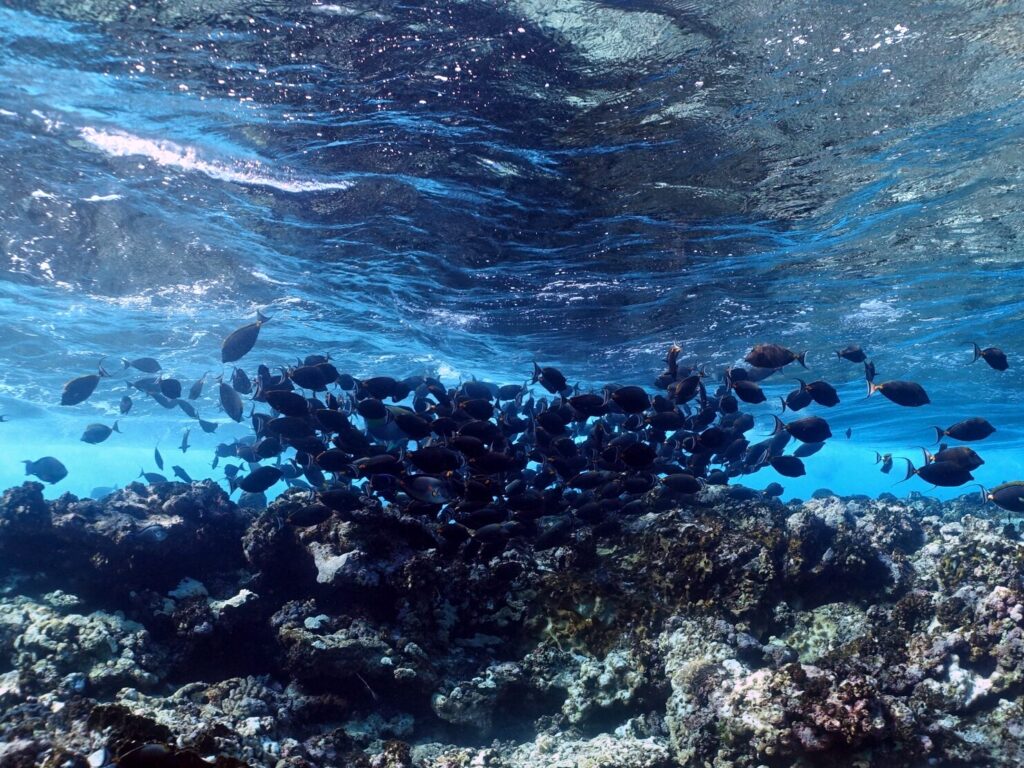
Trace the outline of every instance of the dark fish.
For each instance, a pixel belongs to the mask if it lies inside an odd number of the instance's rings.
[[[257,340],[260,329],[268,320],[261,312],[257,310],[257,321],[244,326],[232,332],[223,342],[221,351],[222,363],[231,363],[240,359],[252,349]]]
[[[772,482],[764,488],[763,492],[767,497],[774,498],[780,497],[784,492],[783,486],[776,482]]]
[[[766,396],[758,384],[754,382],[745,380],[731,382],[730,386],[740,400],[749,404],[756,404],[766,401]]]
[[[799,477],[806,474],[805,467],[801,459],[795,456],[777,456],[769,459],[769,464],[780,474],[786,477]]]
[[[194,382],[190,387],[188,395],[188,400],[194,400],[200,397],[205,384],[205,380],[208,372],[205,372],[202,377]]]
[[[922,386],[914,382],[897,380],[891,380],[877,385],[870,381],[868,383],[868,397],[877,391],[881,392],[887,399],[899,405],[909,407],[918,407],[931,402]]]
[[[663,486],[673,492],[678,493],[692,494],[696,493],[701,489],[702,485],[701,481],[693,475],[686,473],[679,473],[675,474],[670,474],[662,478],[661,482]]]
[[[198,422],[204,433],[208,433],[207,434],[215,432],[219,424],[215,422],[206,421],[200,418],[199,417]]]
[[[279,414],[301,418],[309,415],[309,401],[295,390],[272,389],[265,394],[267,405]]]
[[[159,381],[159,388],[161,393],[167,398],[171,400],[175,400],[181,397],[182,391],[182,386],[179,380],[171,378],[166,378]]]
[[[315,462],[320,469],[326,472],[336,473],[343,472],[351,466],[352,456],[339,449],[335,448],[318,454],[315,458]]]
[[[265,399],[268,405],[276,411],[286,416],[303,417],[309,413],[309,402],[299,393],[294,391],[272,390],[265,393]]]
[[[243,415],[243,403],[238,393],[227,383],[220,381],[219,386],[219,396],[222,407],[227,415],[236,422],[241,422]]]
[[[150,397],[166,409],[171,409],[175,407],[177,400],[169,398],[164,395],[159,391],[153,391],[149,393]]]
[[[47,456],[34,461],[25,460],[26,475],[33,475],[47,483],[54,484],[58,482],[67,476],[68,472],[66,468],[60,461],[53,457]]]
[[[677,405],[682,405],[690,401],[696,396],[698,392],[703,392],[702,374],[696,373],[669,384],[666,390],[669,398]]]
[[[140,470],[140,474],[138,477],[144,478],[148,484],[166,483],[167,479],[164,475],[157,473],[147,472]]]
[[[119,409],[121,414],[125,415],[130,412],[133,406],[133,400],[127,395],[123,395],[120,401]]]
[[[822,380],[815,381],[808,384],[801,379],[797,379],[813,400],[820,405],[827,407],[832,407],[838,404],[840,401],[838,394],[833,386]]]
[[[611,392],[610,399],[614,402],[627,414],[642,413],[648,409],[651,404],[650,397],[644,389],[638,386],[631,385],[618,388]]]
[[[458,403],[458,408],[470,416],[475,419],[489,419],[493,415],[495,406],[490,400],[481,398],[482,399],[463,400]]]
[[[799,419],[785,424],[777,416],[773,416],[775,423],[775,428],[772,434],[777,435],[784,430],[798,440],[805,443],[820,443],[832,436],[828,423],[820,417],[812,416]]]
[[[744,359],[749,364],[759,368],[776,369],[781,368],[794,361],[799,362],[802,367],[806,368],[805,359],[806,351],[798,354],[777,344],[759,344],[754,346]]]
[[[96,444],[104,442],[110,436],[112,432],[120,432],[117,421],[115,421],[113,427],[109,427],[103,424],[97,423],[88,425],[82,434],[81,441],[92,444]]]
[[[241,368],[235,368],[232,373],[231,384],[235,391],[242,395],[250,394],[252,391],[252,382]]]
[[[451,490],[447,483],[440,478],[427,475],[415,475],[399,479],[403,490],[412,498],[427,504],[445,504],[452,500]]]
[[[391,377],[385,376],[379,376],[359,381],[358,385],[359,397],[367,396],[382,400],[393,396],[399,388],[399,384],[397,380]]]
[[[174,475],[186,483],[192,483],[193,481],[187,472],[181,467],[175,464],[172,468]]]
[[[320,366],[300,366],[289,371],[288,376],[299,388],[316,392],[326,390],[329,383]]]
[[[438,474],[457,470],[463,465],[464,461],[461,455],[456,451],[446,447],[436,445],[434,446],[427,446],[408,454],[407,457],[414,466],[422,471]]]
[[[183,433],[182,440],[180,445],[180,449],[183,453],[187,452],[189,445],[188,438],[189,440],[190,429],[186,428]]]
[[[194,406],[186,400],[179,398],[175,400],[175,404],[187,415],[192,418],[198,418],[197,412]]]
[[[983,358],[988,365],[994,369],[1000,371],[1004,371],[1008,369],[1008,363],[1006,355],[1001,349],[993,347],[982,349],[977,343],[973,343],[974,351],[974,356],[971,362],[976,362],[979,358]]]
[[[392,412],[396,426],[412,440],[420,440],[424,439],[430,435],[432,431],[432,426],[430,421],[416,414],[405,409],[400,409],[396,408]]]
[[[154,447],[154,459],[156,464],[160,470],[164,470],[164,460],[157,447]]]
[[[502,385],[498,390],[498,399],[501,401],[512,401],[516,399],[523,390],[523,386],[516,384],[511,384],[507,385]]]
[[[784,398],[779,397],[782,402],[782,409],[784,413],[788,409],[794,411],[799,411],[808,406],[813,400],[811,394],[801,382],[801,386],[793,390]]]
[[[145,373],[155,374],[161,370],[161,365],[157,360],[151,357],[142,357],[130,361],[124,358],[122,360],[124,369],[131,367],[136,369]]]
[[[159,381],[160,381],[159,377],[153,376],[147,376],[132,382],[131,386],[140,391],[149,394],[160,393]]]
[[[974,479],[972,474],[967,470],[952,462],[935,462],[926,464],[916,470],[909,459],[904,458],[908,465],[904,481],[916,475],[927,482],[939,487],[954,487],[962,485]]]
[[[995,428],[986,420],[980,417],[973,417],[957,423],[946,429],[936,426],[935,430],[937,435],[937,444],[945,435],[957,440],[965,442],[981,440],[995,432]]]
[[[852,437],[852,428],[847,428],[846,432],[845,433],[846,438],[849,439]]]
[[[1011,512],[1024,512],[1024,482],[1018,481],[1011,481],[994,487],[987,492],[982,487],[982,495],[985,500],[991,501],[1001,508]]]
[[[559,394],[567,388],[567,382],[564,376],[557,368],[551,367],[541,367],[534,361],[534,371],[531,383],[540,383],[544,389],[553,394]]]
[[[863,363],[866,359],[866,353],[859,344],[851,344],[841,350],[837,350],[836,354],[838,358],[847,360],[854,363]]]
[[[777,368],[766,368],[752,367],[748,369],[733,369],[733,373],[743,371],[742,378],[749,381],[760,382],[768,378],[780,370]]]
[[[266,422],[265,428],[268,433],[289,439],[300,439],[313,435],[313,428],[310,420],[306,418],[298,417],[281,416]]]
[[[236,477],[230,479],[231,490],[238,488],[249,493],[262,493],[281,480],[283,474],[279,468],[270,466],[261,466],[240,479]]]
[[[256,456],[260,459],[267,459],[278,455],[283,452],[284,447],[279,439],[274,437],[267,437],[259,440],[253,444],[252,449]]]
[[[950,448],[944,448],[933,455],[923,448],[925,462],[946,462],[954,464],[965,470],[970,471],[979,467],[986,462],[972,449],[966,446],[958,446]]]
[[[888,453],[884,455],[876,452],[876,464],[881,463],[882,465],[880,469],[882,473],[888,474],[892,468],[893,463],[893,459],[892,455]]]
[[[333,510],[341,512],[349,512],[359,508],[368,498],[363,495],[346,488],[332,488],[334,489],[324,490],[319,492],[318,497],[323,504]]]
[[[873,382],[876,376],[876,369],[874,364],[870,361],[865,361],[864,363],[865,377],[866,381],[870,383]]]
[[[94,392],[99,382],[101,377],[107,375],[101,367],[99,374],[90,374],[78,377],[67,382],[63,388],[61,400],[61,405],[76,405],[88,399]]]
[[[824,442],[819,442],[815,443],[801,443],[792,454],[799,458],[805,458],[815,454],[823,448],[825,444]]]

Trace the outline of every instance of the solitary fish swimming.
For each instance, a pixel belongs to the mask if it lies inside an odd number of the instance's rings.
[[[109,375],[101,366],[97,374],[90,374],[78,377],[67,382],[64,386],[61,399],[61,405],[75,405],[84,401],[93,394],[99,382],[101,377]]]
[[[996,432],[995,428],[985,419],[980,417],[973,417],[957,423],[946,429],[937,426],[933,427],[937,435],[937,444],[945,436],[964,442],[981,440]]]
[[[866,359],[866,353],[860,345],[856,344],[851,344],[841,350],[837,350],[836,354],[838,358],[847,360],[856,363],[863,363]]]
[[[868,397],[877,391],[882,393],[887,399],[899,405],[909,407],[916,407],[931,403],[930,399],[922,386],[914,382],[897,380],[891,380],[877,385],[868,380]]]
[[[219,382],[219,395],[221,404],[224,410],[230,418],[236,422],[241,422],[244,410],[242,401],[239,395],[230,385],[223,381]]]
[[[1006,355],[1001,349],[994,347],[989,347],[984,349],[980,348],[977,343],[973,343],[974,351],[974,356],[971,362],[976,362],[980,357],[994,369],[1000,371],[1004,371],[1008,369],[1008,363]]]
[[[257,341],[260,329],[269,319],[257,310],[257,320],[234,331],[225,338],[222,344],[222,363],[230,363],[239,360],[251,350]]]
[[[26,467],[26,475],[33,475],[44,481],[51,484],[55,484],[67,476],[68,472],[65,466],[57,459],[53,457],[47,456],[34,461],[23,461]]]
[[[146,373],[154,374],[161,370],[161,365],[157,360],[151,357],[142,357],[130,361],[122,357],[122,361],[124,369],[131,367]]]
[[[103,424],[96,423],[88,425],[84,431],[80,441],[92,444],[102,443],[114,432],[120,432],[117,421],[115,421],[113,427],[109,427]]]
[[[775,369],[781,368],[794,361],[799,362],[802,367],[807,368],[805,361],[806,352],[796,353],[786,348],[776,344],[759,344],[754,346],[744,359],[747,363],[758,368]]]

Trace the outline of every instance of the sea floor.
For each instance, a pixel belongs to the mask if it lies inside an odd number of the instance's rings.
[[[538,552],[540,538],[475,549],[440,536],[430,521],[371,508],[327,517],[309,513],[309,496],[292,490],[263,510],[239,509],[215,484],[134,484],[104,500],[43,499],[39,484],[27,483],[0,498],[0,766],[306,766],[552,768],[666,768],[670,766],[1015,766],[1024,763],[1024,548],[1016,528],[979,505],[977,494],[952,501],[826,496],[787,504],[741,487],[708,486],[697,496],[649,499],[645,512],[595,527],[584,524]]]

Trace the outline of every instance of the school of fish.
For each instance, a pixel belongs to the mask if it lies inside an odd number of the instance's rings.
[[[216,398],[224,414],[234,422],[250,422],[252,435],[216,447],[212,468],[222,462],[227,487],[265,504],[264,493],[280,483],[308,488],[312,501],[291,523],[311,526],[336,513],[348,513],[372,501],[437,520],[437,544],[495,553],[514,536],[531,535],[537,548],[557,547],[581,523],[614,528],[618,515],[643,512],[650,494],[682,496],[770,467],[785,478],[805,475],[805,461],[834,436],[825,417],[782,418],[815,405],[828,409],[839,404],[839,394],[829,382],[794,379],[798,386],[782,398],[772,434],[753,440],[754,417],[740,408],[768,401],[760,383],[794,363],[806,368],[806,355],[773,343],[756,344],[744,357],[745,366],[728,368],[717,381],[701,366],[682,363],[682,348],[672,345],[653,387],[608,385],[601,392],[580,392],[559,369],[534,363],[529,382],[500,385],[471,379],[452,387],[428,376],[356,378],[337,369],[325,355],[311,355],[275,372],[261,363],[252,377],[241,368],[217,377]],[[947,447],[942,440],[981,441],[996,430],[986,419],[976,416],[948,427],[935,426],[938,450],[925,450],[919,467],[906,458],[906,481],[916,476],[932,486],[953,487],[969,484],[982,460],[970,446]],[[134,405],[131,394],[151,399],[166,409],[179,409],[206,433],[215,432],[219,423],[202,419],[193,403],[202,397],[209,371],[186,387],[180,380],[164,375],[156,358],[122,359],[123,369],[145,375],[128,383],[130,393],[121,397],[120,412],[126,418]],[[877,382],[875,367],[858,344],[834,352],[838,358],[864,367],[868,397],[877,392],[899,407],[921,407],[931,402],[920,383],[896,379]],[[257,319],[226,336],[221,347],[222,364],[236,363],[252,351],[268,318],[258,312]],[[87,400],[110,374],[100,362],[97,372],[73,378],[64,386],[60,404],[71,407]],[[1024,512],[1024,482],[1013,481],[982,491],[985,499],[1008,511]],[[58,459],[49,456],[25,463],[27,473],[51,484],[61,481],[68,471]],[[1008,370],[1008,359],[1001,349],[973,344],[974,356],[998,372]],[[81,440],[99,445],[121,429],[117,423],[86,425]],[[892,470],[893,456],[875,454],[883,473]],[[162,473],[140,471],[148,484],[168,481]],[[175,478],[192,481],[182,467],[172,466]],[[785,489],[773,482],[764,493],[780,496]],[[180,451],[188,451],[190,429],[184,430]],[[165,463],[157,446],[153,457],[161,472]]]

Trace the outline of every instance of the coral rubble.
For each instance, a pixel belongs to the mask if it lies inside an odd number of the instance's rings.
[[[293,490],[263,510],[239,508],[215,484],[132,485],[100,502],[67,496],[46,503],[38,484],[27,483],[0,498],[0,766],[128,766],[140,747],[221,766],[287,766],[625,768],[799,766],[1019,765],[1024,755],[1017,736],[1024,731],[1024,549],[1015,531],[968,497],[950,501],[821,497],[787,504],[736,488],[709,486],[695,496],[656,498],[612,527],[577,524],[550,548],[515,539],[496,556],[468,552],[440,536],[429,519],[398,515],[372,503],[346,514],[302,514],[315,501]]]

